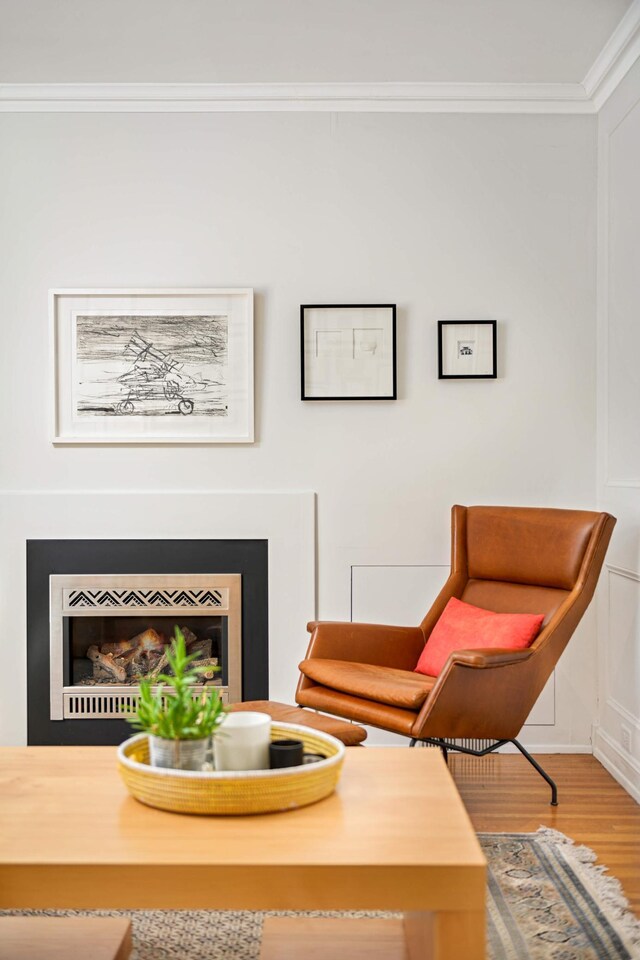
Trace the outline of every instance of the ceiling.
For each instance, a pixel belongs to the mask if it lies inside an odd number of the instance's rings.
[[[55,0],[0,0],[0,84],[104,83],[381,83],[385,82],[452,83],[581,83],[630,5],[631,0]]]

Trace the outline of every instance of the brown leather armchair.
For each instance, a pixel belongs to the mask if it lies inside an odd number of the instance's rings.
[[[296,693],[297,704],[408,736],[413,747],[418,740],[447,749],[484,755],[511,741],[552,787],[552,805],[558,803],[555,783],[515,739],[591,600],[616,520],[606,513],[541,508],[453,506],[452,511],[452,555],[450,576],[426,616],[417,628],[336,622],[313,622],[308,625],[311,639]],[[541,631],[530,648],[516,651],[500,649],[462,650],[452,654],[437,679],[412,672],[437,620],[451,596],[494,612],[546,614]],[[493,741],[481,750],[462,745],[460,739]]]

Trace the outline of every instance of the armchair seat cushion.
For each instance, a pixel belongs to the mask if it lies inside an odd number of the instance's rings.
[[[300,671],[308,678],[325,687],[358,697],[397,707],[418,711],[428,696],[435,682],[433,677],[422,676],[410,671],[356,662],[328,659],[313,658],[302,661],[299,666]]]

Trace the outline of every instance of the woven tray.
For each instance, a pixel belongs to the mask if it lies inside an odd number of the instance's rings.
[[[147,805],[174,812],[207,815],[246,815],[291,810],[319,801],[332,793],[337,785],[345,754],[345,746],[333,736],[296,724],[271,723],[271,740],[293,738],[303,740],[305,752],[326,754],[327,759],[302,766],[270,770],[227,772],[209,772],[187,771],[152,767],[149,763],[149,748],[147,734],[140,734],[127,740],[118,749],[119,770],[131,795]]]

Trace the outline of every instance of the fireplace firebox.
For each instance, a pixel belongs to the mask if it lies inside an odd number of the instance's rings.
[[[141,679],[154,680],[167,669],[166,652],[177,625],[182,630],[189,652],[197,653],[204,670],[194,696],[207,686],[215,687],[225,702],[268,698],[267,542],[262,540],[164,541],[31,541],[27,542],[28,666],[28,743],[33,744],[66,744],[119,743],[131,730],[124,721],[135,709]]]
[[[196,655],[203,670],[201,683],[193,687],[194,696],[198,696],[206,685],[217,687],[225,703],[242,700],[241,599],[241,575],[83,575],[79,576],[55,575],[50,576],[50,719],[55,720],[90,718],[121,718],[134,712],[140,680],[153,680],[168,670],[167,650],[177,625],[184,635],[188,652]]]

